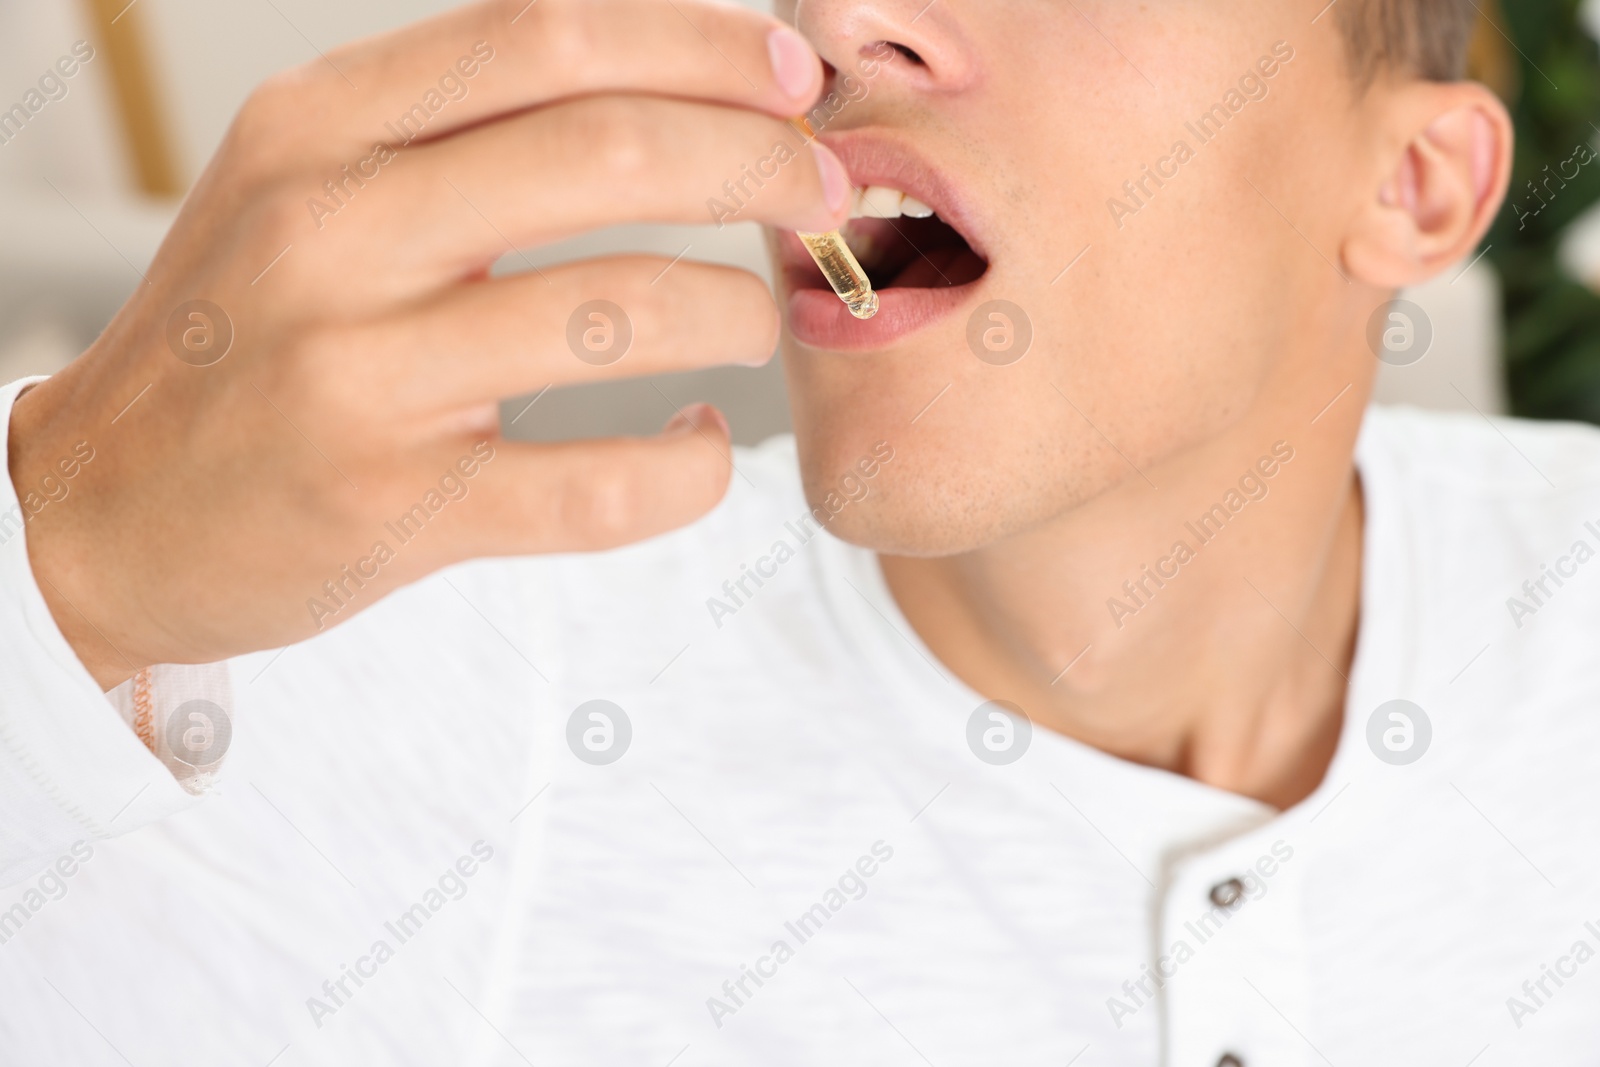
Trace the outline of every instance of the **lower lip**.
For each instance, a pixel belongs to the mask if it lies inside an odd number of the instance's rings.
[[[888,347],[947,317],[969,301],[980,283],[981,279],[966,285],[939,289],[913,288],[892,288],[876,290],[880,300],[880,311],[870,319],[857,319],[831,289],[797,288],[791,292],[788,302],[790,331],[801,344],[816,348],[844,351],[864,351]]]

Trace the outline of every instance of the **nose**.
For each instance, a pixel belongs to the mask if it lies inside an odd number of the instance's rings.
[[[828,64],[843,74],[872,72],[872,79],[922,91],[949,92],[969,87],[979,76],[978,56],[964,28],[964,18],[957,8],[959,0],[797,0],[794,22]],[[994,0],[973,0],[978,5]]]

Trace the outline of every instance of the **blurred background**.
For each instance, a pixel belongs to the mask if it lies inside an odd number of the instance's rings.
[[[343,42],[409,22],[453,5],[437,0],[0,0],[0,381],[57,370],[89,344],[142,277],[186,189],[215,149],[237,107],[260,79]],[[1515,112],[1520,138],[1511,199],[1480,253],[1407,297],[1423,307],[1434,325],[1434,344],[1425,358],[1408,366],[1382,366],[1378,399],[1430,407],[1600,421],[1600,161],[1579,149],[1600,152],[1600,0],[1476,0],[1482,16],[1473,47],[1473,73],[1500,92]],[[737,442],[752,443],[789,428],[781,368],[775,363],[759,370],[729,369],[565,390],[506,402],[507,434],[532,440],[655,432],[682,402],[709,399],[729,414]],[[752,225],[726,227],[625,227],[526,254],[533,265],[615,251],[642,251],[735,264],[768,275],[759,235]],[[2,120],[80,40],[92,43],[96,57],[56,87],[23,125]]]

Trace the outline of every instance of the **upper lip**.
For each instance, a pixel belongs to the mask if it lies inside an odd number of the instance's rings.
[[[980,227],[965,197],[954,181],[927,160],[902,137],[881,131],[860,129],[819,135],[818,139],[838,156],[857,187],[882,186],[899,190],[928,205],[940,219],[960,234],[979,257],[988,262],[989,258]]]

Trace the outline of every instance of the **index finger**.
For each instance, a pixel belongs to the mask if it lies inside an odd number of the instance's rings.
[[[316,94],[318,118],[332,138],[366,149],[377,139],[392,144],[435,138],[504,115],[572,96],[621,91],[699,98],[787,116],[802,112],[822,90],[822,61],[799,33],[769,16],[709,0],[488,0],[370,39],[342,47],[282,78],[292,95]]]

